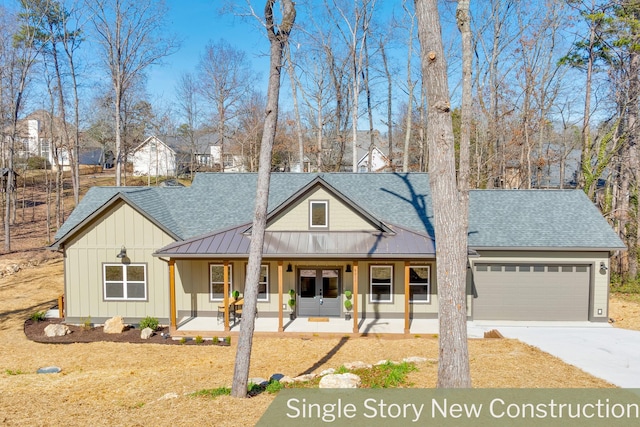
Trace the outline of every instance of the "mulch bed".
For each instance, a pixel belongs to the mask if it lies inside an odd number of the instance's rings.
[[[112,334],[104,333],[102,326],[87,328],[81,326],[67,325],[71,333],[64,336],[54,337],[46,337],[43,330],[50,324],[58,324],[63,323],[61,319],[47,319],[43,321],[34,321],[28,318],[24,324],[24,331],[25,335],[29,340],[40,343],[64,344],[79,343],[104,342],[124,342],[129,343],[175,345],[213,345],[213,340],[204,340],[201,344],[196,343],[194,339],[189,339],[185,342],[169,337],[169,327],[159,328],[151,338],[145,340],[141,338],[141,330],[131,327],[129,327],[119,334]],[[218,345],[225,345],[225,343],[221,343]]]

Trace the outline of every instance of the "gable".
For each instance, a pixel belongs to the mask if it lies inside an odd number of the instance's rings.
[[[154,223],[123,200],[119,200],[104,210],[101,214],[84,224],[78,229],[65,245],[66,248],[84,249],[117,248],[126,243],[129,247],[133,246],[141,248],[154,249],[174,241],[175,240]]]
[[[317,228],[311,226],[311,209],[312,203],[325,204],[327,212],[327,227],[320,227],[316,230],[329,231],[381,231],[377,227],[339,197],[322,186],[317,186],[278,213],[267,225],[266,231],[309,231]]]

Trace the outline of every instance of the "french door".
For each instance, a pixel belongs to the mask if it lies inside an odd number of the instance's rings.
[[[299,306],[298,315],[303,316],[340,316],[341,309],[340,302],[340,270],[336,268],[303,268],[298,270],[299,298]]]

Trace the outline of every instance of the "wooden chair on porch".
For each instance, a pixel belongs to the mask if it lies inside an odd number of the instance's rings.
[[[217,319],[218,323],[220,323],[224,322],[225,306],[223,301],[222,301],[218,304],[217,309]],[[234,304],[236,300],[234,298],[230,298],[229,301],[229,314],[231,318],[231,316],[234,310]]]

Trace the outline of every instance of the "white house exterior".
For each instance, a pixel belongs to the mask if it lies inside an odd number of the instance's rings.
[[[152,136],[147,139],[135,149],[132,157],[133,167],[133,174],[137,176],[174,176],[176,173],[176,152],[164,142],[155,136]]]

